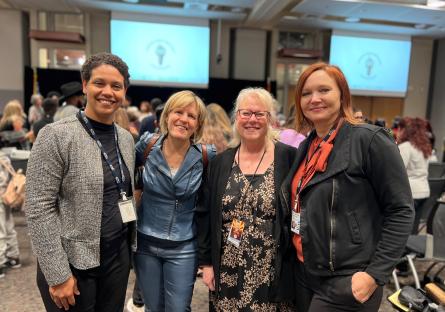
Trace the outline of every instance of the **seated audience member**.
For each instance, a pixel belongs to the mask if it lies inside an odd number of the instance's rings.
[[[135,159],[133,137],[114,122],[115,112],[120,107],[129,84],[128,66],[117,56],[107,53],[99,53],[88,58],[82,66],[81,73],[83,89],[87,99],[85,110],[48,125],[40,131],[28,161],[25,208],[32,245],[37,258],[37,283],[46,311],[96,311],[123,312],[130,267],[130,245],[133,241],[136,215],[131,196],[132,195]]]
[[[301,143],[293,166],[281,187],[283,199],[292,215],[291,229],[293,233],[292,241],[297,255],[295,261],[296,305],[299,312],[338,311],[379,311],[384,286],[401,256],[412,228],[413,214],[413,204],[408,178],[398,148],[385,129],[360,122],[353,117],[350,90],[344,75],[338,67],[321,62],[310,65],[303,71],[296,85],[296,117],[298,125],[308,125],[312,130],[306,140]]]
[[[12,268],[19,268],[21,265],[19,257],[19,252],[17,234],[14,228],[14,222],[11,208],[7,207],[0,199],[0,279],[4,277],[7,269]],[[8,167],[12,168],[9,158],[4,153],[0,151],[0,195],[3,195],[8,185],[11,176]]]
[[[124,129],[128,131],[132,136],[136,141],[138,137],[138,133],[136,129],[130,125],[130,123],[127,112],[123,107],[120,107],[115,113],[115,118],[114,120],[116,124],[117,124]]]
[[[135,106],[131,106],[126,109],[126,110],[129,121],[129,125],[133,132],[134,130],[136,134],[137,136],[139,131],[140,125],[139,118],[140,114],[139,109]]]
[[[55,99],[50,98],[48,98],[43,101],[43,105],[42,106],[44,111],[44,115],[40,120],[33,124],[32,129],[35,138],[37,138],[37,136],[40,130],[45,126],[50,123],[54,122],[54,116],[58,108],[58,104]]]
[[[28,112],[28,121],[31,126],[37,121],[41,119],[42,118],[44,113],[42,107],[43,99],[42,95],[38,94],[33,94],[31,97],[30,101],[31,105]]]
[[[7,103],[4,108],[2,117],[0,120],[0,128],[2,144],[5,147],[15,147],[18,149],[23,149],[27,150],[30,148],[29,144],[29,140],[32,136],[32,131],[28,132],[24,127],[26,119],[26,115],[24,114],[22,104],[17,100],[12,100]]]
[[[400,120],[398,130],[398,136],[397,140],[399,149],[407,172],[412,194],[414,200],[415,216],[415,220],[413,225],[412,234],[417,234],[420,220],[419,209],[427,198],[430,196],[430,190],[428,180],[428,160],[432,152],[432,148],[427,133],[427,128],[426,121],[420,118],[415,118],[405,117]]]
[[[144,118],[141,122],[139,131],[139,135],[140,137],[146,132],[154,133],[155,129],[155,123],[156,117],[153,115]],[[158,98],[153,98],[150,102],[154,111],[156,111],[156,107],[162,104],[163,104],[162,100]]]
[[[54,121],[58,121],[66,117],[74,115],[83,107],[84,103],[84,96],[82,90],[82,84],[76,81],[74,81],[62,85],[61,88],[62,93],[62,97],[60,97],[59,102],[62,106],[58,109],[54,117]]]

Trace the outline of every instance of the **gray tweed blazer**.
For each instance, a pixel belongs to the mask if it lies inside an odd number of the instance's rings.
[[[81,270],[97,267],[100,263],[100,238],[103,194],[103,174],[101,154],[100,150],[95,142],[74,115],[48,125],[42,129],[34,145],[28,162],[25,207],[33,248],[43,273],[49,285],[57,285],[67,280],[71,275],[70,264]],[[135,159],[134,150],[134,142],[130,133],[118,126],[118,144],[124,161],[133,179]]]

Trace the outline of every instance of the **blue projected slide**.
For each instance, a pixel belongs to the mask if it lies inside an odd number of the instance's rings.
[[[199,26],[177,25],[118,20],[111,20],[111,52],[119,56],[128,64],[132,83],[153,85],[176,86],[207,87],[209,78],[210,31],[209,27]]]
[[[334,33],[331,39],[330,63],[339,66],[345,74],[351,89],[352,94],[360,95],[379,96],[405,96],[407,89],[410,59],[411,43],[409,39],[402,40],[370,37],[359,37],[356,35],[347,36]]]

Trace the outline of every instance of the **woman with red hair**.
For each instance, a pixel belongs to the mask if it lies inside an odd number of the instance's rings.
[[[412,227],[413,211],[411,194],[407,175],[396,144],[384,128],[362,123],[353,117],[352,112],[350,91],[344,75],[338,67],[322,63],[310,65],[302,74],[296,86],[296,120],[299,127],[308,127],[312,130],[306,140],[301,143],[294,163],[282,187],[282,201],[286,203],[291,214],[292,241],[296,251],[296,305],[299,311],[379,311],[383,287],[403,252],[406,241]]]
[[[420,220],[419,208],[430,195],[430,190],[428,182],[428,160],[432,153],[432,147],[427,132],[427,123],[424,119],[405,117],[399,121],[398,137],[399,149],[407,172],[412,194],[413,195],[415,212],[415,219],[412,231],[412,234],[417,234]]]

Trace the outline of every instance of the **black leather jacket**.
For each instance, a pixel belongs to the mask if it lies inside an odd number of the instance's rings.
[[[355,125],[345,123],[335,138],[334,147],[329,157],[326,172],[316,174],[300,194],[301,204],[301,232],[305,268],[311,273],[318,276],[347,275],[360,271],[366,271],[381,285],[386,282],[403,251],[408,236],[411,230],[414,214],[412,197],[406,172],[398,149],[393,140],[383,128],[365,124]],[[297,169],[305,158],[310,143],[315,135],[314,131],[300,146],[297,156],[290,173],[282,184],[281,198],[286,205],[290,205],[291,182]]]

